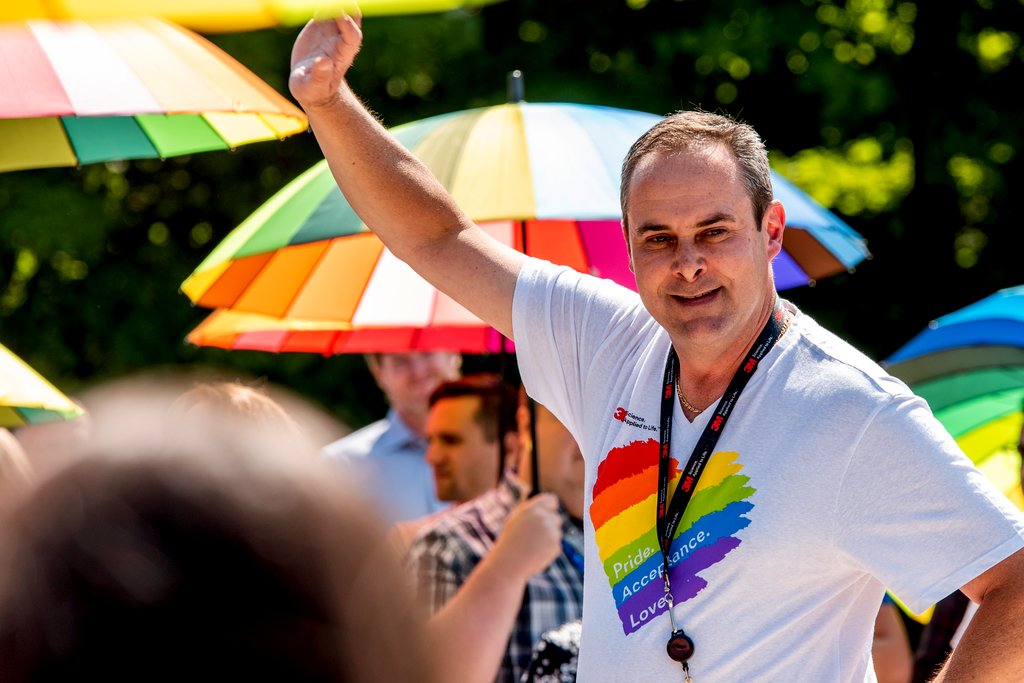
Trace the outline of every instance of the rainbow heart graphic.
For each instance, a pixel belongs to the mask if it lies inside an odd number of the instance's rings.
[[[599,466],[590,511],[597,546],[625,634],[633,633],[667,608],[662,574],[663,564],[656,533],[656,513],[658,458],[658,441],[649,439],[613,449]],[[735,452],[718,452],[711,456],[694,492],[671,545],[669,561],[673,601],[677,605],[696,596],[708,583],[698,574],[721,560],[741,544],[735,533],[751,524],[747,515],[755,506],[746,500],[757,490],[747,485],[750,478],[740,474],[742,467]],[[673,458],[670,462],[671,491],[681,475],[680,463]]]

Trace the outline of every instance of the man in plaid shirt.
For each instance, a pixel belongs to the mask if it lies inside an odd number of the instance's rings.
[[[530,465],[529,449],[524,447],[517,473],[507,472],[497,487],[447,513],[422,530],[411,545],[405,562],[414,576],[417,594],[432,616],[429,627],[448,680],[518,683],[529,662],[533,648],[544,632],[581,617],[583,590],[583,545],[581,517],[583,513],[583,465],[581,453],[573,438],[550,412],[537,405],[537,448],[540,488],[546,492],[529,497]],[[528,410],[521,406],[519,413],[521,441],[529,444]]]

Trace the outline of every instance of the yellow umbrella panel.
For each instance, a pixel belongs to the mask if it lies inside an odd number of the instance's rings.
[[[81,409],[16,355],[0,344],[0,427],[9,428],[73,418],[83,414]]]

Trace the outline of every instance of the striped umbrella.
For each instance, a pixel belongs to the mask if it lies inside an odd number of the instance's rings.
[[[661,117],[636,111],[576,104],[518,102],[442,115],[394,128],[394,136],[430,168],[467,214],[499,239],[523,252],[608,278],[635,289],[619,224],[618,178],[621,163],[631,143]],[[319,162],[269,200],[219,244],[181,286],[195,304],[275,317],[327,321],[360,327],[447,325],[466,316],[393,257],[367,229],[340,192],[325,162]],[[788,223],[783,253],[775,260],[777,283],[781,290],[852,268],[868,255],[862,238],[841,220],[780,176],[773,176],[777,195],[787,206]]]
[[[231,149],[243,144],[286,137],[307,129],[307,119],[302,111],[234,59],[202,37],[160,19],[144,18],[130,20],[49,22],[35,21],[0,24],[0,171],[85,164],[117,159],[160,158],[205,151]]]
[[[82,414],[82,410],[16,355],[0,344],[0,427],[9,428],[73,418]]]
[[[1016,450],[1024,416],[1024,285],[1002,290],[929,323],[927,327],[883,362],[890,373],[902,379],[919,395],[926,400],[937,418],[953,436],[966,454],[990,479],[1020,507],[1024,510],[1024,495],[1020,488],[1020,457]]]
[[[48,19],[52,20],[121,18],[142,15],[159,16],[204,33],[243,31],[281,26],[301,25],[314,16],[321,17],[338,16],[344,10],[351,11],[358,5],[354,0],[9,0],[0,4],[0,23],[30,19]],[[431,13],[464,8],[476,8],[499,0],[358,0],[359,11],[366,16]]]

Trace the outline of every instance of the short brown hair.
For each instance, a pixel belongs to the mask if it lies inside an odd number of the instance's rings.
[[[759,134],[749,125],[723,115],[700,111],[681,111],[662,119],[634,142],[627,154],[622,167],[620,197],[624,227],[627,220],[628,202],[633,174],[639,162],[648,156],[706,149],[718,143],[731,151],[741,171],[752,206],[753,214],[758,231],[765,211],[773,198],[771,174],[766,148]]]
[[[432,393],[429,399],[429,407],[444,399],[474,396],[480,399],[480,407],[473,418],[481,426],[486,441],[492,443],[498,440],[499,431],[503,434],[511,434],[516,432],[516,411],[518,402],[517,389],[496,373],[479,372],[466,375],[459,379],[442,383]]]

